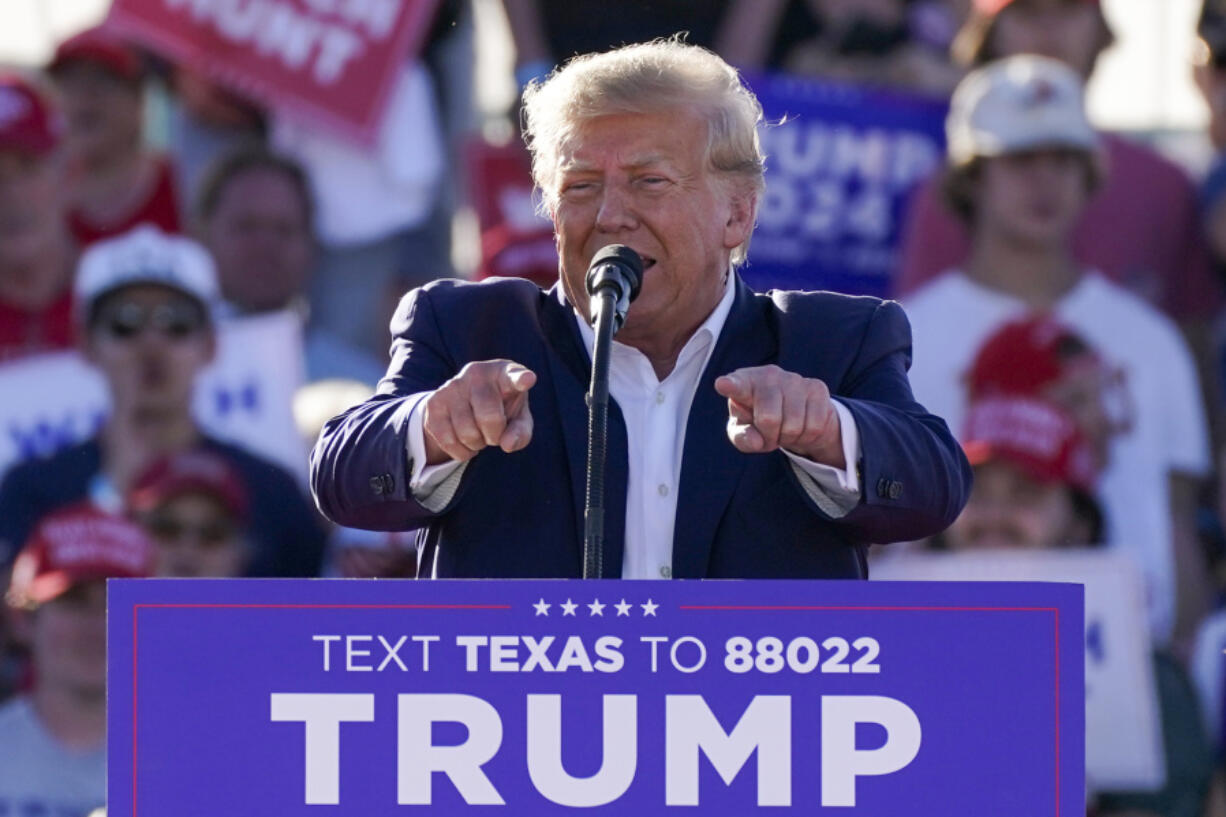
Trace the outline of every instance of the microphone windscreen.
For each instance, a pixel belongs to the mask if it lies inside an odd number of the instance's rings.
[[[589,270],[593,270],[604,264],[610,263],[615,264],[624,271],[630,285],[629,299],[633,300],[639,292],[641,285],[643,273],[643,261],[637,252],[627,246],[619,244],[612,244],[604,247],[597,251],[589,266]]]

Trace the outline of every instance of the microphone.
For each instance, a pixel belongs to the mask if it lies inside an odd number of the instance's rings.
[[[588,410],[588,444],[584,523],[583,578],[601,578],[604,554],[604,481],[607,456],[607,419],[609,395],[609,368],[613,334],[624,324],[630,301],[636,297],[640,289],[643,271],[642,259],[635,251],[623,245],[609,245],[599,250],[592,259],[586,278],[586,286],[590,301],[590,316],[594,332],[591,376],[587,398]]]
[[[602,313],[607,307],[609,298],[599,297],[604,293],[612,294],[613,318],[613,333],[617,332],[625,322],[630,302],[637,296],[641,288],[643,265],[641,257],[632,249],[623,245],[615,244],[602,247],[592,259],[586,277],[586,286],[590,301],[589,309],[591,322],[594,327]]]

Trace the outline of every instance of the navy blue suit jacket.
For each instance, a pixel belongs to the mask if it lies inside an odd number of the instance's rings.
[[[673,577],[768,577],[815,578],[866,577],[866,545],[924,537],[944,529],[964,506],[971,480],[969,466],[943,421],[914,401],[906,374],[910,361],[910,329],[897,303],[825,293],[754,293],[738,279],[734,304],[697,389],[686,429],[673,549]],[[525,280],[505,279],[475,283],[439,281],[407,294],[394,317],[391,367],[374,397],[328,422],[312,454],[311,484],[323,512],[342,525],[387,530],[420,528],[440,577],[576,577],[581,575],[587,415],[584,399],[591,367],[570,306]],[[713,388],[715,377],[739,368],[768,364],[823,381],[854,415],[861,441],[862,501],[848,515],[833,519],[812,502],[783,453],[743,454],[726,438],[727,402]],[[469,462],[454,498],[441,513],[432,513],[411,498],[405,441],[408,417],[404,396],[438,387],[469,362],[501,358],[517,361],[536,373],[538,380],[528,395],[535,431],[528,447],[511,455],[489,447]],[[621,575],[628,464],[625,425],[614,401],[610,401],[604,576]]]

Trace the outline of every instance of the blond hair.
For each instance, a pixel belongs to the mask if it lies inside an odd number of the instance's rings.
[[[555,178],[561,146],[587,121],[601,116],[623,113],[657,113],[686,108],[696,111],[708,124],[706,159],[711,170],[760,199],[765,187],[765,159],[761,151],[756,125],[763,119],[761,105],[734,68],[709,50],[671,38],[626,46],[608,52],[578,56],[556,70],[543,82],[534,82],[523,92],[524,138],[532,156],[532,172],[546,210],[552,211],[557,201]],[[749,239],[731,252],[734,266],[744,261]]]

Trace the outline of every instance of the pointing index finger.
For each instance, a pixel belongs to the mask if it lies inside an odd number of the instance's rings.
[[[752,405],[753,396],[752,381],[738,370],[731,373],[718,377],[714,384],[716,391],[721,395],[743,405]]]
[[[512,397],[529,390],[536,383],[536,374],[518,363],[509,363],[503,368],[499,378],[499,386],[503,397]]]

